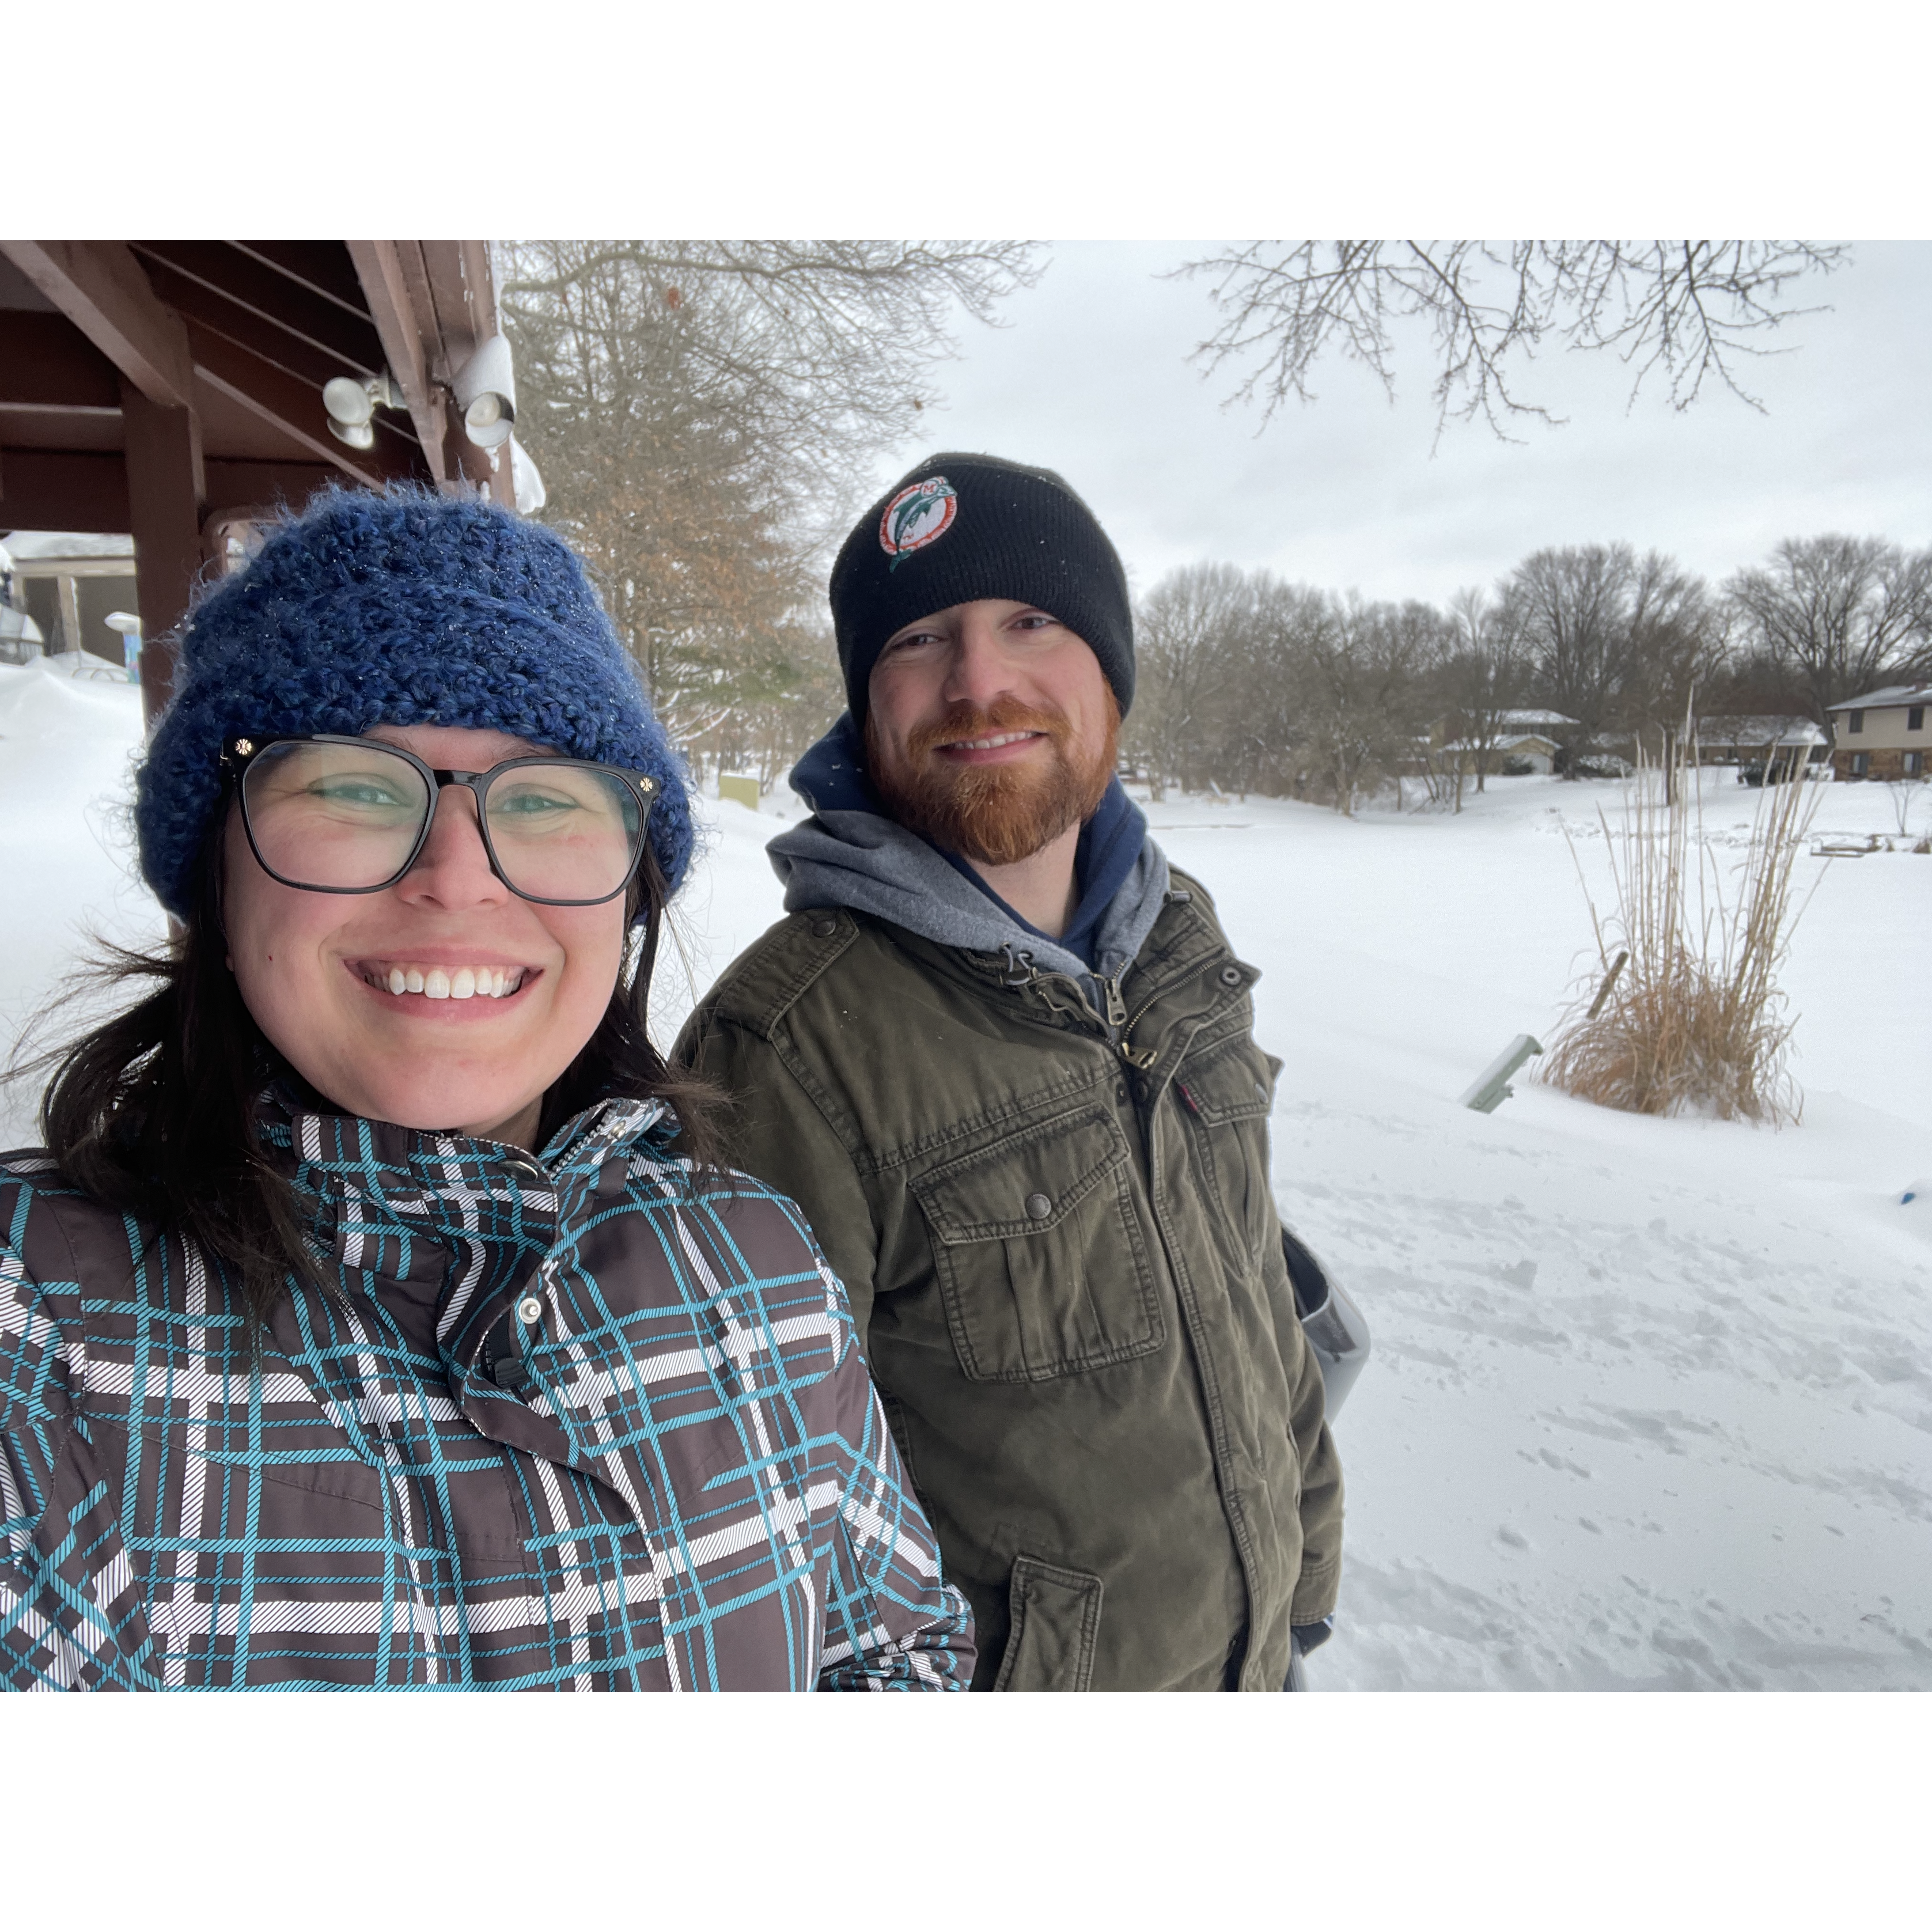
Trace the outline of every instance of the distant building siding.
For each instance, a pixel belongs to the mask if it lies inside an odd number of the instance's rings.
[[[1836,712],[1832,763],[1836,776],[1840,779],[1913,778],[1924,776],[1927,751],[1932,751],[1932,731],[1927,729],[1927,706],[1921,704],[1876,706]]]

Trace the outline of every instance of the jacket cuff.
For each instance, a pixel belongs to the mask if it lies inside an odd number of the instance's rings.
[[[1336,1609],[1341,1565],[1340,1555],[1303,1567],[1292,1602],[1291,1622],[1295,1624],[1317,1623],[1333,1615]]]

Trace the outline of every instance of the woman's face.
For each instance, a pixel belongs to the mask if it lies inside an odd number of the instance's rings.
[[[321,1095],[352,1113],[418,1129],[446,1129],[527,1146],[533,1141],[542,1096],[590,1039],[608,1008],[624,956],[626,898],[590,907],[542,906],[515,896],[492,872],[478,832],[472,794],[457,787],[442,792],[423,850],[401,880],[381,892],[351,896],[300,890],[272,880],[254,859],[236,806],[226,824],[224,910],[229,960],[247,1007],[272,1044]],[[380,728],[367,735],[411,751],[432,767],[478,771],[542,748],[500,732],[455,728]],[[478,986],[468,998],[390,989],[398,971],[410,986]],[[500,971],[506,991],[491,996]]]

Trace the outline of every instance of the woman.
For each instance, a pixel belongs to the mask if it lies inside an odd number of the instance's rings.
[[[954,1688],[971,1676],[970,1625],[907,1484],[854,1340],[844,1295],[789,1202],[714,1164],[704,1090],[670,1074],[645,1037],[646,993],[662,911],[689,862],[692,834],[680,771],[575,558],[555,536],[485,505],[404,493],[324,497],[202,602],[184,632],[177,694],[140,772],[136,816],[144,874],[182,929],[166,958],[130,962],[154,989],[64,1055],[42,1108],[48,1150],[0,1158],[0,1667],[16,1688]]]

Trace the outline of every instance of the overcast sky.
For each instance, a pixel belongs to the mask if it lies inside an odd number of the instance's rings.
[[[1442,600],[1464,584],[1488,584],[1540,546],[1618,540],[1662,549],[1715,580],[1759,558],[1780,538],[1834,531],[1882,536],[1916,548],[1932,540],[1932,243],[1862,244],[1846,268],[1805,284],[1805,300],[1830,304],[1767,338],[1790,352],[1744,362],[1742,380],[1766,406],[1762,416],[1718,386],[1681,415],[1654,378],[1630,408],[1630,373],[1610,354],[1550,352],[1516,374],[1518,392],[1569,419],[1560,428],[1525,422],[1508,445],[1480,423],[1450,423],[1437,446],[1426,334],[1401,342],[1393,406],[1372,374],[1334,355],[1316,367],[1315,404],[1287,405],[1264,430],[1257,407],[1222,405],[1237,379],[1227,370],[1204,379],[1186,358],[1215,324],[1206,280],[1158,279],[1204,244],[1058,243],[1037,286],[1010,299],[1000,328],[964,326],[961,358],[939,371],[945,405],[928,412],[928,432],[880,466],[880,484],[935,448],[976,448],[1057,468],[1088,499],[1120,548],[1140,592],[1172,566],[1201,559],[1272,568],[1292,579],[1380,597]]]

